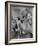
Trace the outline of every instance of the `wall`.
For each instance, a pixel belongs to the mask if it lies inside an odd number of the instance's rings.
[[[37,5],[37,43],[38,41],[38,3]]]
[[[7,0],[0,0],[0,46],[5,46],[5,1]],[[29,44],[25,44],[15,45],[13,46],[38,46],[38,43],[33,43]],[[30,2],[34,2],[38,3],[38,0],[18,0],[16,1],[21,1]],[[12,0],[15,1],[17,0]],[[38,13],[37,12],[37,14],[38,14]],[[38,17],[38,16],[37,15],[37,17]],[[37,21],[38,21],[38,20],[37,19]],[[37,25],[38,25],[38,24],[37,23]],[[37,33],[38,33],[38,32],[37,31]],[[11,46],[11,45],[10,44],[10,46]]]

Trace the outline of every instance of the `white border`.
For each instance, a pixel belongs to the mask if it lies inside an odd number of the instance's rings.
[[[35,10],[36,9],[36,5],[32,5],[32,4],[19,4],[19,3],[17,3],[15,4],[15,3],[8,3],[8,15],[9,17],[8,17],[8,43],[18,43],[18,42],[31,42],[31,41],[35,41],[36,40],[36,10]],[[24,39],[12,39],[10,40],[10,4],[14,4],[14,5],[34,6],[34,8],[33,8],[33,38],[24,38]],[[9,40],[10,40],[10,41]]]

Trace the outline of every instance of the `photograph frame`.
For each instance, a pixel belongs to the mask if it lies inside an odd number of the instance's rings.
[[[6,1],[5,4],[5,44],[9,45],[10,44],[20,44],[31,43],[36,43],[37,41],[37,3],[27,2],[18,2],[10,1]],[[8,16],[9,18],[8,13],[8,3],[15,3],[26,4],[31,4],[36,5],[36,40],[34,41],[28,42],[24,42],[12,43],[8,43]]]

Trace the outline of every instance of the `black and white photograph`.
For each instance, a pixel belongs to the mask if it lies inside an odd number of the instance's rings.
[[[15,6],[17,7],[11,6],[11,15],[10,13],[11,17],[10,20],[11,18],[11,23],[10,27],[11,25],[10,29],[11,28],[10,33],[11,37],[10,35],[11,40],[13,38],[20,38],[18,39],[23,38],[33,38],[33,34],[32,25],[32,12],[33,8],[29,7],[21,7]]]
[[[36,17],[37,15],[36,10],[37,12],[36,6],[37,8],[36,3],[29,3],[17,2],[6,2],[5,9],[5,20],[6,18],[5,25],[5,34],[6,32],[5,36],[5,40],[6,44],[10,44],[13,43],[11,44],[18,43],[25,43],[36,42],[37,38],[36,40],[36,31],[37,33],[36,26]]]

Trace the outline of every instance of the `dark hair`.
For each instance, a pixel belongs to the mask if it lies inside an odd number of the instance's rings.
[[[23,23],[23,20],[21,20],[21,23]]]
[[[24,18],[24,16],[21,17]]]
[[[20,20],[19,16],[18,19],[19,20]]]

